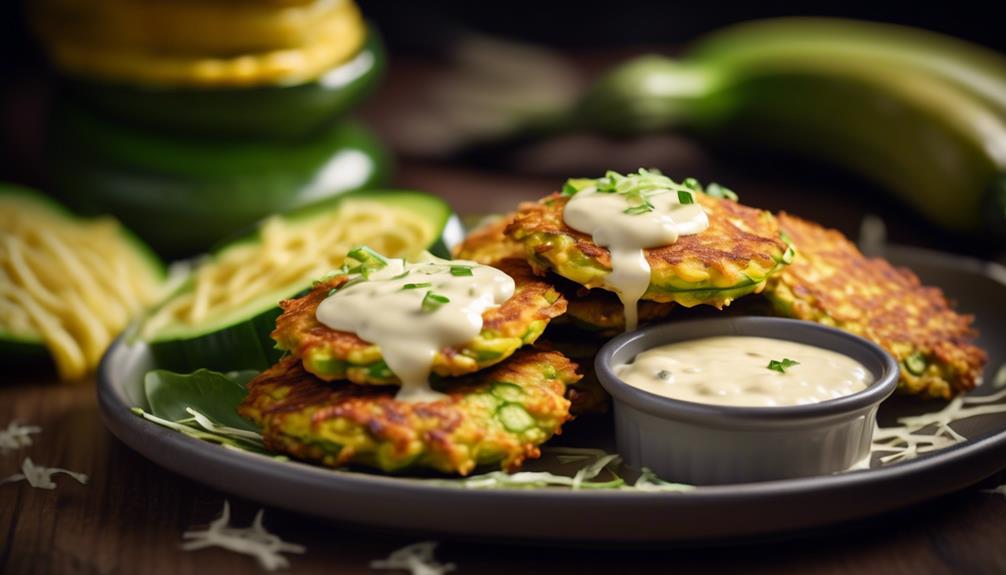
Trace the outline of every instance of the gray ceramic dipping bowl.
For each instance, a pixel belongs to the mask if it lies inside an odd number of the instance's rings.
[[[594,364],[601,384],[613,398],[617,449],[628,465],[637,469],[647,466],[665,480],[699,485],[751,482],[835,473],[847,469],[868,457],[879,404],[895,390],[899,375],[897,361],[877,345],[862,338],[827,326],[797,320],[763,317],[745,317],[663,323],[620,335],[601,347]],[[857,360],[873,375],[873,382],[866,389],[848,396],[807,405],[772,407],[740,407],[713,405],[670,399],[628,385],[616,376],[613,367],[631,362],[637,354],[660,345],[715,336],[755,336],[794,341],[838,352]]]

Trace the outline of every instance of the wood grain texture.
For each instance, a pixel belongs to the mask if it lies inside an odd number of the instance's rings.
[[[183,531],[207,524],[217,516],[227,495],[161,469],[122,445],[103,426],[96,402],[93,381],[71,386],[56,384],[44,376],[23,376],[0,385],[0,427],[12,420],[43,426],[32,445],[0,457],[0,478],[16,473],[25,455],[42,465],[63,467],[89,474],[87,486],[60,475],[56,491],[33,489],[23,482],[0,485],[0,573],[61,573],[106,574],[120,573],[223,574],[258,571],[254,559],[217,549],[184,552],[179,548]],[[792,535],[783,539],[704,548],[679,548],[531,547],[481,541],[443,541],[438,558],[458,564],[459,572],[495,574],[546,572],[557,574],[602,573],[806,573],[837,574],[1006,573],[1006,547],[1001,544],[1006,527],[1006,497],[969,490],[892,515],[852,524]],[[429,538],[421,533],[382,532],[329,523],[271,508],[266,512],[266,527],[286,540],[308,546],[306,555],[289,555],[293,573],[372,573],[367,564],[406,544]],[[259,505],[231,497],[233,525],[249,525]],[[1003,481],[1001,474],[985,487]],[[473,517],[471,521],[492,521],[486,517]]]

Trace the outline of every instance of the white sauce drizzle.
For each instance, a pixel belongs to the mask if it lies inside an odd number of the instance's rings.
[[[866,388],[872,381],[872,376],[864,366],[848,356],[829,350],[796,342],[768,338],[739,336],[722,336],[674,343],[653,348],[637,355],[633,362],[615,367],[617,375],[628,384],[658,395],[691,402],[722,405],[760,407],[811,404],[852,394]],[[781,372],[768,368],[770,361],[781,361],[786,358],[799,363],[787,367]]]
[[[624,212],[636,205],[627,194],[598,192],[596,187],[590,187],[571,196],[564,209],[563,220],[572,228],[591,235],[595,244],[610,249],[612,270],[605,279],[605,286],[618,295],[624,306],[626,331],[635,329],[638,323],[637,304],[650,285],[651,270],[643,250],[673,244],[680,236],[700,233],[708,227],[708,216],[699,203],[680,204],[677,190],[659,189],[646,192],[642,196],[654,206],[652,211],[635,214]]]
[[[367,280],[345,287],[323,300],[316,312],[317,320],[332,329],[354,333],[364,340],[376,344],[389,368],[403,383],[396,399],[412,402],[436,401],[444,396],[429,387],[429,377],[435,354],[446,347],[461,345],[474,339],[482,329],[484,312],[503,303],[513,295],[515,288],[514,280],[500,270],[468,261],[458,260],[450,261],[432,257],[426,262],[408,263],[400,259],[390,259],[385,267],[371,272]],[[428,295],[444,297],[448,300],[424,310],[423,301]]]

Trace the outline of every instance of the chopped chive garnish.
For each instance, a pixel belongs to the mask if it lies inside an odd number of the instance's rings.
[[[410,271],[406,270],[406,271],[391,278],[392,280],[404,278],[410,274]]]
[[[690,177],[685,179],[682,183],[685,187],[691,190],[695,190],[697,191],[701,189],[699,182],[694,178]]]
[[[578,191],[576,187],[569,181],[566,181],[563,186],[561,193],[564,196],[570,196],[575,195]]]
[[[367,246],[360,246],[351,250],[347,253],[347,257],[351,258],[359,262],[364,263],[372,260],[385,265],[389,262],[385,257]]]
[[[434,312],[442,306],[450,301],[448,297],[430,291],[425,294],[421,306],[422,311],[427,313]]]
[[[377,270],[383,268],[388,264],[388,260],[382,255],[367,246],[358,246],[348,252],[346,257],[360,264],[352,268],[348,264],[344,264],[345,273],[355,274],[359,274],[364,278],[368,278],[371,271]]]
[[[927,366],[927,362],[924,356],[921,352],[915,352],[904,360],[904,364],[907,370],[912,374],[917,376],[923,374]]]
[[[331,289],[328,293],[328,297],[330,297],[338,292],[347,288],[365,281],[363,276],[353,278],[339,286]]]
[[[790,243],[781,258],[782,263],[787,264],[787,265],[792,263],[796,256],[796,250],[794,246]]]
[[[678,190],[678,199],[680,204],[694,204],[694,198],[692,192],[682,190]]]
[[[430,287],[432,286],[432,283],[428,282],[422,283],[409,283],[404,285],[401,289],[406,290]]]
[[[460,277],[469,276],[473,276],[472,266],[451,265],[450,272],[452,276]]]
[[[785,370],[791,367],[799,364],[799,362],[788,358],[785,358],[780,361],[778,360],[771,360],[768,365],[767,368],[771,370],[776,371],[780,373],[785,373]]]
[[[715,183],[710,183],[706,188],[705,193],[710,196],[734,201],[738,201],[738,195],[730,189]]]
[[[638,215],[654,211],[654,206],[650,202],[646,201],[645,203],[627,208],[624,211],[625,214],[634,215]]]

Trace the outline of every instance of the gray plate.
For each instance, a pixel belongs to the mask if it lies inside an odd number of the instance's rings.
[[[122,441],[157,464],[218,489],[275,506],[340,521],[452,535],[546,541],[669,542],[697,542],[767,535],[861,518],[910,505],[972,485],[1000,470],[1006,462],[1006,416],[973,417],[956,426],[970,441],[919,459],[880,468],[812,478],[702,488],[689,493],[650,493],[619,491],[573,491],[554,489],[506,490],[475,490],[431,485],[420,480],[348,471],[338,471],[223,449],[144,421],[129,412],[131,406],[144,404],[138,385],[153,362],[146,348],[118,342],[109,350],[99,370],[98,397],[106,425]],[[926,283],[942,287],[964,312],[975,314],[982,336],[979,342],[991,355],[984,384],[976,393],[989,393],[998,368],[1006,359],[1006,270],[999,266],[909,248],[888,248],[889,260],[912,268]],[[889,400],[881,409],[881,423],[903,413],[938,409],[941,404]],[[565,442],[587,447],[609,447],[611,435],[603,421],[601,435],[594,439],[571,428]]]

